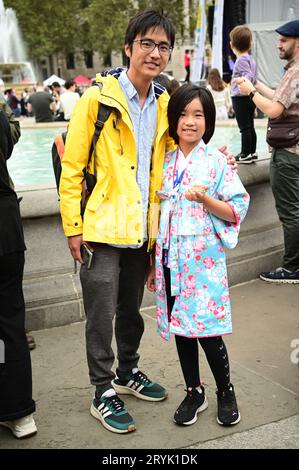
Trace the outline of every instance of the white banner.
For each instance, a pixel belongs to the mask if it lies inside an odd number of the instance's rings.
[[[206,19],[205,4],[205,0],[199,0],[197,20],[195,32],[195,47],[191,65],[191,81],[195,83],[199,81],[204,75],[204,61],[205,49],[206,27]]]
[[[223,18],[224,0],[215,0],[214,18],[213,27],[212,51],[212,60],[211,64],[212,68],[217,68],[222,76],[223,71],[222,52],[222,40],[223,22]]]

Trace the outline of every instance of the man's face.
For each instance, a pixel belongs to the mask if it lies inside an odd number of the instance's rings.
[[[279,55],[280,59],[283,59],[288,61],[292,60],[295,56],[296,52],[298,48],[299,38],[288,37],[284,36],[279,36],[278,44],[277,47],[279,50]]]
[[[125,53],[130,60],[130,64],[129,68],[130,72],[136,73],[140,79],[142,77],[147,80],[151,80],[159,75],[165,68],[169,60],[170,54],[166,53],[166,54],[159,52],[158,47],[156,47],[151,52],[145,49],[138,40],[150,40],[159,45],[170,46],[170,43],[163,28],[150,28],[142,37],[139,33],[135,38],[131,48],[129,45],[125,45]]]

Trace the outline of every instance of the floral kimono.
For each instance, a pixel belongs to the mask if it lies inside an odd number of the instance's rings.
[[[232,333],[231,313],[226,264],[224,248],[232,248],[236,246],[241,222],[247,213],[249,202],[249,196],[235,171],[227,163],[225,156],[216,149],[206,146],[202,140],[193,150],[179,184],[174,188],[174,178],[176,170],[177,150],[167,153],[165,158],[162,189],[160,193],[161,203],[161,216],[156,245],[156,277],[157,319],[158,331],[163,338],[169,340],[171,333],[188,337],[205,337],[222,335]],[[209,213],[201,203],[186,200],[184,193],[195,184],[208,185],[207,193],[215,198],[228,203],[236,216],[236,223],[227,222]],[[170,316],[168,314],[164,275],[165,253],[167,253],[167,266],[170,270],[171,286],[171,296],[175,296],[175,302]]]

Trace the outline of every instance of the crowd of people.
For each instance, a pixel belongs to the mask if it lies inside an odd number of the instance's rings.
[[[130,20],[125,35],[125,51],[129,68],[113,70],[98,77],[98,86],[91,86],[80,99],[74,97],[71,83],[64,96],[56,88],[52,94],[38,89],[28,100],[28,111],[33,110],[37,118],[40,104],[44,101],[52,114],[60,103],[60,113],[70,119],[59,188],[62,223],[72,257],[81,264],[80,275],[86,319],[86,346],[89,375],[94,391],[89,413],[108,430],[120,434],[135,431],[136,424],[120,396],[130,394],[146,402],[164,401],[168,391],[139,369],[139,346],[145,329],[140,310],[145,285],[156,294],[157,327],[162,338],[168,340],[173,333],[187,393],[173,414],[177,425],[192,425],[208,405],[206,392],[201,382],[198,355],[198,343],[203,348],[215,380],[217,391],[217,423],[224,426],[236,425],[241,419],[231,375],[229,359],[223,336],[232,332],[231,311],[224,248],[235,248],[240,227],[248,209],[249,196],[235,170],[235,161],[226,148],[217,150],[208,145],[216,125],[216,109],[212,93],[206,88],[187,83],[183,85],[161,79],[161,74],[169,62],[175,41],[174,27],[168,18],[155,10],[144,10]],[[0,425],[8,427],[17,438],[34,435],[38,431],[33,417],[35,404],[32,398],[31,364],[24,329],[25,311],[22,284],[25,247],[18,200],[5,165],[19,136],[18,126],[8,107],[0,111],[1,139],[0,166],[0,304],[0,338],[6,346],[6,361],[0,364]],[[248,49],[241,47],[233,32],[230,40],[235,51],[241,53],[235,64],[233,82],[238,91],[234,109],[241,109],[239,96],[244,95],[251,116],[252,103],[272,118],[280,116],[299,120],[299,103],[291,85],[298,75],[299,59],[299,21],[293,21],[278,28],[280,57],[287,60],[286,74],[275,92],[258,82],[255,74],[247,76],[245,62],[254,68],[247,55]],[[281,148],[273,148],[271,163],[271,182],[285,236],[285,254],[283,267],[261,275],[262,279],[272,282],[299,283],[299,145],[299,135],[294,141],[283,140]],[[100,175],[88,201],[83,216],[81,206],[82,188],[99,109],[108,103],[111,109],[93,153],[94,176]],[[115,357],[112,347],[113,331],[116,338],[118,363],[115,374],[113,367]],[[217,77],[219,93],[223,91],[221,77]],[[73,112],[68,113],[75,101]]]
[[[19,97],[15,89],[9,88],[5,89],[4,83],[0,78],[0,88],[4,96],[7,103],[17,118],[21,118],[34,117],[37,123],[43,122],[64,121],[69,121],[75,105],[83,93],[83,88],[77,86],[74,80],[67,80],[62,87],[56,80],[50,86],[46,86],[39,82],[34,86],[29,88],[24,88]]]

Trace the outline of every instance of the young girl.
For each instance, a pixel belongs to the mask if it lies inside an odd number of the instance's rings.
[[[240,417],[230,376],[228,356],[222,335],[232,333],[230,305],[224,247],[232,248],[236,245],[240,224],[248,211],[249,197],[237,175],[227,163],[225,157],[217,150],[206,146],[213,134],[215,126],[215,107],[211,93],[207,89],[187,84],[177,89],[170,99],[168,108],[169,132],[178,145],[177,149],[166,154],[164,169],[162,190],[158,192],[161,200],[161,214],[159,230],[156,243],[156,265],[152,267],[147,284],[150,291],[156,290],[157,302],[157,318],[158,330],[162,338],[169,340],[170,333],[174,333],[179,357],[186,385],[187,394],[175,413],[174,419],[177,424],[193,424],[197,419],[197,413],[207,408],[208,404],[200,379],[198,355],[198,341],[204,350],[217,385],[218,423],[224,425],[238,424]]]
[[[216,120],[224,120],[229,118],[228,114],[232,107],[232,103],[229,89],[224,82],[221,77],[218,69],[214,68],[215,69],[211,69],[208,75],[208,83],[207,88],[210,90],[213,97],[216,109]]]

